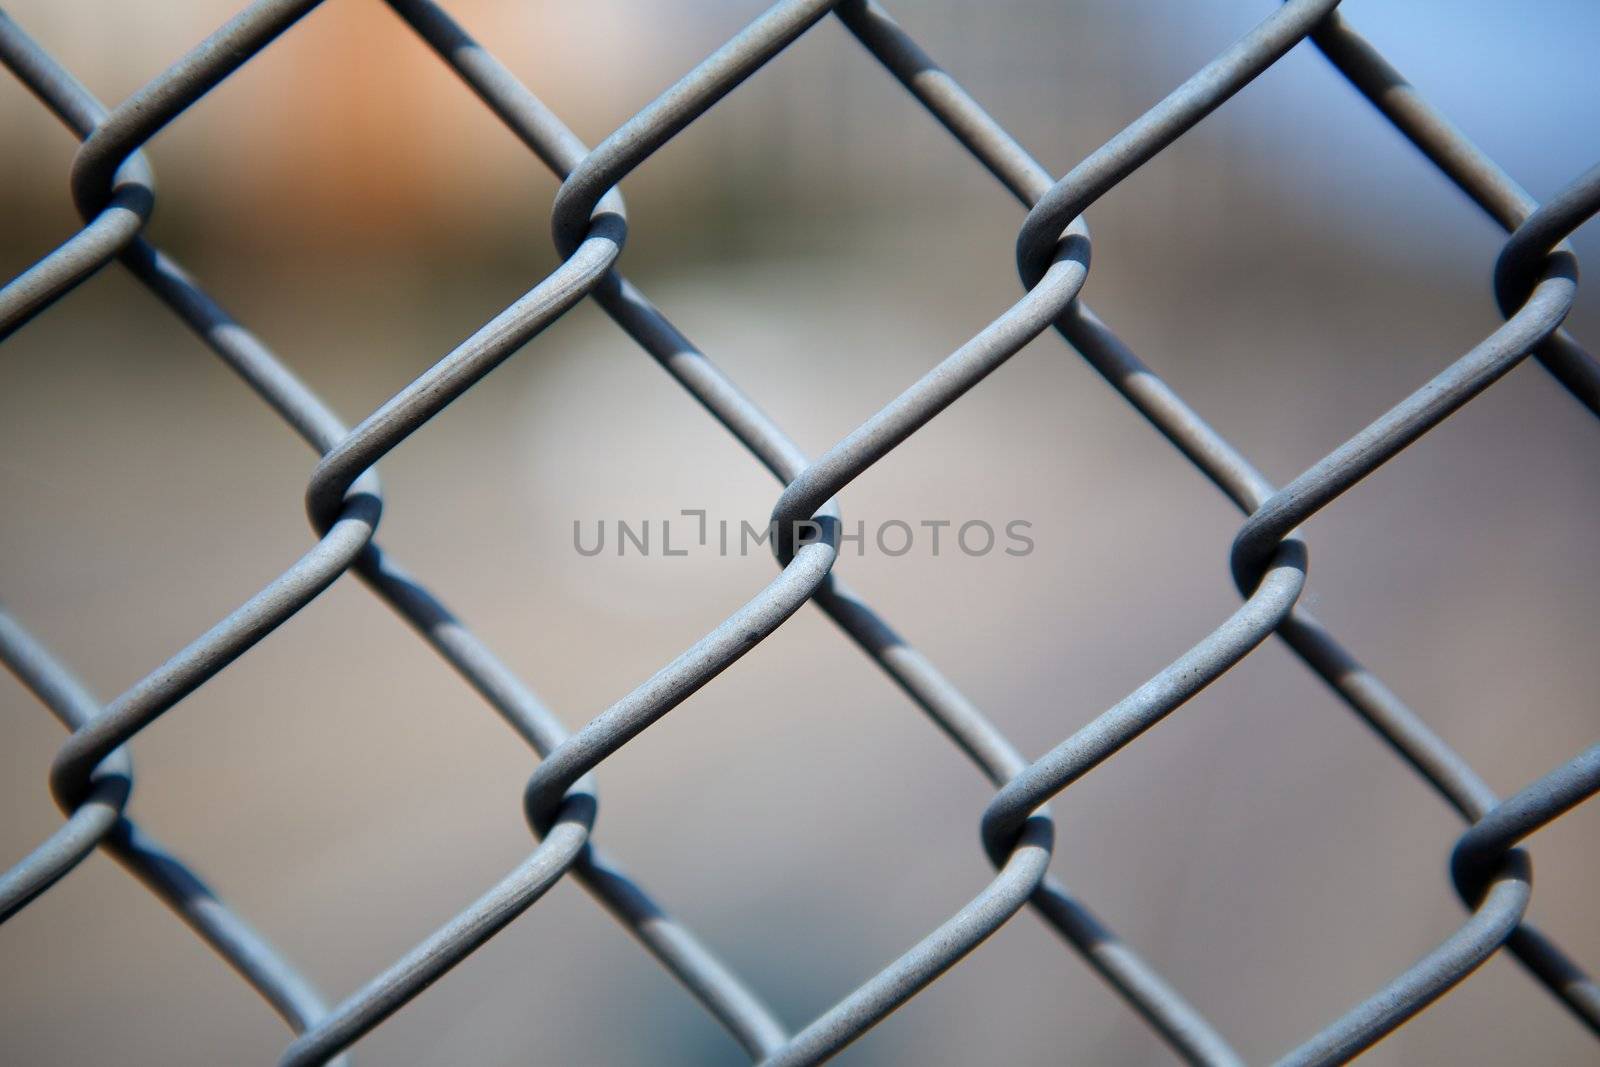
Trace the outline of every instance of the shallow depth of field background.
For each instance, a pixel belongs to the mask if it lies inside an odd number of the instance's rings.
[[[1136,352],[1281,485],[1494,329],[1489,277],[1502,235],[1305,44],[1091,210],[1095,261],[1086,296]],[[149,150],[161,184],[152,236],[353,423],[551,270],[551,177],[400,21],[374,0],[331,0],[159,136]],[[813,456],[824,450],[1015,300],[1017,205],[833,22],[827,20],[653,158],[625,183],[634,227],[621,267]],[[1278,643],[1270,644],[1059,798],[1055,872],[1255,1062],[1279,1055],[1384,983],[1463,921],[1444,869],[1459,823],[1447,807]],[[133,814],[338,1000],[490,886],[532,848],[519,797],[535,757],[382,603],[348,578],[136,739]],[[604,765],[598,838],[799,1028],[962,905],[989,877],[976,826],[990,789],[957,751],[819,612],[810,608]],[[1033,555],[845,556],[840,572],[1030,755],[1041,754],[1200,639],[1238,604],[1225,561],[1240,516],[1051,332],[844,492],[846,519],[1031,521]],[[575,729],[689,645],[772,577],[770,556],[578,557],[571,526],[708,509],[713,519],[765,521],[778,486],[596,307],[582,305],[382,462],[389,502],[378,540],[447,602]],[[113,266],[0,347],[0,597],[105,699],[121,691],[276,575],[311,542],[300,499],[315,457],[160,304]],[[1504,794],[1595,741],[1600,425],[1530,362],[1310,523],[1312,609]],[[0,1061],[19,1064],[270,1063],[288,1036],[267,1006],[117,865],[97,855],[0,930]],[[734,1064],[733,1041],[575,885],[564,884],[355,1049],[370,1064]],[[1265,15],[1272,0],[909,3],[892,6],[904,25],[1056,174],[1064,172]],[[1589,5],[1350,1],[1347,17],[1535,197],[1546,197],[1600,156],[1599,9]],[[1164,1044],[1029,912],[842,1056],[841,1063],[1170,1063]],[[449,8],[591,145],[756,15],[758,2],[454,2]],[[1372,1064],[1585,1062],[1593,1042],[1512,960],[1499,958],[1368,1056]],[[18,0],[9,11],[108,103],[122,99],[229,16],[227,1]],[[18,84],[0,76],[0,274],[10,278],[71,234],[70,137]],[[1589,967],[1600,967],[1600,803],[1536,835],[1533,918]],[[59,824],[44,778],[63,731],[9,676],[0,680],[0,863],[18,858]],[[1568,324],[1600,342],[1600,302],[1589,289]],[[1575,245],[1600,264],[1593,227]]]

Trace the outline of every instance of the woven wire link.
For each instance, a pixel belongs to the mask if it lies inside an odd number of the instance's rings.
[[[1564,239],[1600,208],[1600,166],[1539,206],[1425,102],[1335,11],[1337,0],[1291,0],[1057,181],[877,6],[860,0],[789,0],[775,5],[591,150],[441,7],[426,0],[389,0],[390,7],[562,181],[551,215],[561,265],[351,430],[264,345],[142,234],[154,204],[154,177],[139,148],[309,11],[318,0],[260,0],[111,111],[2,12],[0,61],[82,140],[70,180],[84,228],[0,290],[0,340],[114,259],[158,297],[321,457],[305,494],[316,543],[255,596],[114,700],[102,704],[11,615],[0,608],[0,658],[72,733],[51,768],[50,785],[67,821],[0,878],[0,920],[11,917],[102,846],[161,898],[270,1003],[296,1033],[281,1064],[327,1064],[517,917],[565,874],[576,878],[762,1064],[809,1064],[827,1059],[912,997],[1029,904],[1189,1063],[1238,1064],[1230,1044],[1174,988],[1048,874],[1054,832],[1046,804],[1276,634],[1466,820],[1450,869],[1468,917],[1458,930],[1402,974],[1283,1056],[1281,1064],[1347,1061],[1433,1002],[1503,946],[1600,1039],[1600,988],[1549,938],[1522,921],[1531,895],[1531,863],[1517,842],[1600,790],[1600,745],[1504,800],[1300,605],[1308,552],[1294,530],[1531,354],[1589,410],[1600,416],[1600,366],[1560,327],[1576,293],[1577,264]],[[1504,325],[1280,490],[1150,370],[1078,296],[1090,269],[1086,210],[1308,36],[1372,104],[1509,234],[1493,274]],[[619,182],[729,92],[830,12],[1028,211],[1016,239],[1022,298],[816,460],[811,460],[616,268],[629,232]],[[125,744],[349,571],[386,602],[541,756],[525,790],[525,813],[538,842],[524,862],[411,951],[331,1008],[307,979],[124,813],[135,780]],[[1243,605],[1168,667],[1034,762],[1023,757],[976,706],[835,574],[840,534],[837,493],[1051,326],[1245,515],[1230,556]],[[783,484],[773,513],[779,574],[727,620],[573,734],[473,633],[373,540],[383,505],[374,464],[585,297],[602,309]],[[998,791],[982,815],[982,842],[997,874],[935,931],[793,1034],[754,991],[596,846],[596,767],[768,636],[808,601],[817,604],[968,757]]]

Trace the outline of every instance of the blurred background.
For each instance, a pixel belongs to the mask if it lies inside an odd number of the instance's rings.
[[[1487,335],[1499,323],[1488,282],[1502,235],[1305,44],[1093,208],[1092,304],[1145,360],[1281,485]],[[555,180],[378,0],[337,0],[317,10],[156,138],[149,149],[161,186],[151,235],[353,424],[554,267],[547,222]],[[825,21],[648,162],[626,184],[633,224],[623,269],[810,453],[818,454],[1017,299],[1012,243],[1023,212],[834,22]],[[1055,873],[1256,1062],[1281,1054],[1386,982],[1463,921],[1444,869],[1458,819],[1284,648],[1273,642],[1059,798]],[[136,739],[133,815],[339,1000],[494,883],[532,848],[519,801],[534,756],[381,602],[347,578]],[[951,914],[989,879],[976,824],[991,790],[955,749],[818,611],[808,610],[603,765],[599,840],[799,1028]],[[1031,521],[1033,554],[846,556],[841,573],[1032,757],[1045,751],[1183,652],[1237,606],[1225,563],[1237,513],[1052,333],[1044,336],[843,493],[847,519]],[[775,573],[766,554],[582,558],[572,549],[572,522],[660,519],[686,508],[764,522],[777,485],[594,306],[581,305],[388,457],[381,543],[446,601],[575,729],[708,631]],[[300,500],[315,457],[161,305],[110,267],[9,340],[0,356],[0,590],[12,611],[109,700],[274,577],[311,543]],[[1595,741],[1598,425],[1529,362],[1310,523],[1312,609],[1500,791],[1510,793]],[[97,855],[0,930],[0,1060],[20,1064],[270,1063],[287,1039],[279,1019],[139,884]],[[575,885],[566,882],[355,1049],[367,1063],[742,1064],[733,1041]],[[1270,1],[908,0],[892,8],[906,27],[1053,172],[1061,174],[1266,15]],[[1590,4],[1348,0],[1347,18],[1538,199],[1548,196],[1600,155],[1600,8]],[[841,1063],[1171,1063],[1165,1046],[1029,912],[840,1057]],[[760,2],[455,2],[456,17],[592,145],[760,12]],[[1499,958],[1368,1055],[1372,1064],[1594,1062],[1593,1040],[1510,959]],[[12,0],[9,12],[109,104],[131,93],[233,13],[225,1]],[[0,76],[0,276],[14,276],[76,230],[66,180],[75,141],[19,84]],[[1533,918],[1590,968],[1600,967],[1600,805],[1590,804],[1536,835]],[[64,733],[10,677],[0,680],[0,862],[13,862],[60,824],[44,775]],[[1600,339],[1600,300],[1588,291],[1568,321],[1579,338]],[[1600,230],[1577,236],[1579,256],[1600,263]]]

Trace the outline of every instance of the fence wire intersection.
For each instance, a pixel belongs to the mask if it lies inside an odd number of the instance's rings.
[[[437,3],[389,0],[389,6],[562,182],[551,211],[560,266],[351,430],[287,366],[143,235],[156,198],[144,144],[317,5],[320,0],[258,0],[123,103],[110,110],[1,11],[0,61],[81,139],[69,182],[84,228],[0,290],[1,340],[114,259],[120,261],[321,456],[305,493],[316,544],[243,605],[112,701],[103,703],[1,607],[0,659],[72,733],[51,766],[50,785],[67,821],[0,878],[0,922],[10,918],[102,846],[162,899],[265,998],[297,1034],[278,1061],[285,1066],[343,1062],[350,1046],[506,926],[566,874],[578,879],[760,1064],[813,1064],[829,1058],[927,986],[1025,906],[1032,906],[1186,1062],[1239,1064],[1227,1039],[1048,872],[1054,836],[1047,803],[1276,634],[1467,822],[1451,856],[1451,876],[1469,916],[1457,931],[1403,973],[1278,1060],[1283,1064],[1344,1063],[1422,1010],[1504,946],[1599,1039],[1600,987],[1525,918],[1532,866],[1519,841],[1600,790],[1600,744],[1504,800],[1299,604],[1308,561],[1299,526],[1532,354],[1588,410],[1600,416],[1600,366],[1560,327],[1576,295],[1577,265],[1565,238],[1600,208],[1600,166],[1539,206],[1449,124],[1336,12],[1337,0],[1291,0],[1057,181],[875,4],[859,0],[787,0],[777,3],[591,150]],[[1083,212],[1306,38],[1406,137],[1509,234],[1493,271],[1503,326],[1283,488],[1276,488],[1137,357],[1081,299],[1092,247]],[[619,182],[723,97],[829,13],[1028,210],[1016,240],[1023,296],[885,407],[813,461],[616,269],[629,232]],[[125,813],[134,780],[126,743],[349,571],[386,602],[540,755],[523,800],[537,844],[521,864],[399,960],[332,1007],[306,978]],[[835,574],[840,532],[837,494],[1039,334],[1052,327],[1245,515],[1230,552],[1242,606],[1164,670],[1035,761],[1023,758],[981,711]],[[374,464],[576,304],[590,297],[783,484],[772,514],[779,574],[723,623],[601,714],[571,733],[476,636],[374,541],[383,504]],[[982,815],[982,842],[996,876],[936,930],[793,1034],[752,988],[595,845],[596,768],[811,602],[819,606],[968,757],[997,790]]]

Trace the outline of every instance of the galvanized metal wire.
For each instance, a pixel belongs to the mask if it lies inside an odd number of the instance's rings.
[[[338,1062],[353,1044],[515,919],[564,875],[578,879],[761,1064],[813,1064],[829,1058],[928,985],[1018,912],[1030,905],[1189,1063],[1240,1063],[1225,1037],[1048,873],[1054,832],[1047,804],[1276,634],[1465,819],[1450,869],[1468,917],[1457,931],[1403,973],[1282,1057],[1281,1064],[1344,1063],[1428,1006],[1503,946],[1600,1039],[1600,987],[1549,938],[1522,921],[1531,895],[1530,861],[1517,842],[1600,790],[1600,747],[1590,749],[1504,801],[1430,728],[1300,605],[1309,554],[1294,530],[1532,354],[1590,411],[1600,416],[1600,367],[1561,326],[1576,294],[1577,264],[1564,239],[1600,208],[1600,166],[1539,206],[1440,115],[1324,0],[1291,0],[1058,180],[1052,177],[878,5],[860,0],[785,0],[768,10],[592,150],[435,2],[389,0],[391,7],[562,182],[551,215],[561,265],[352,429],[143,233],[156,193],[142,146],[317,5],[317,0],[259,0],[128,99],[109,110],[9,17],[0,12],[0,61],[81,139],[70,187],[84,227],[0,290],[0,339],[115,259],[161,300],[321,457],[305,493],[315,543],[257,594],[108,704],[95,697],[11,615],[0,609],[0,658],[72,733],[51,767],[50,785],[67,821],[0,878],[0,921],[13,915],[103,847],[171,907],[281,1015],[297,1035],[281,1056],[285,1066]],[[1086,210],[1307,37],[1421,151],[1509,234],[1493,275],[1505,324],[1283,488],[1275,488],[1078,298],[1091,266]],[[813,461],[617,270],[629,230],[618,183],[723,97],[829,13],[1027,209],[1016,243],[1023,295],[965,344]],[[524,800],[536,843],[524,861],[407,954],[332,1006],[294,967],[125,814],[134,779],[125,744],[350,571],[386,602],[539,754]],[[1052,327],[1245,515],[1230,557],[1243,605],[1164,670],[1039,758],[1028,761],[972,702],[840,579],[837,494],[1037,336]],[[571,734],[469,629],[374,541],[383,504],[374,464],[584,298],[591,298],[783,484],[773,510],[779,573],[723,623],[606,710]],[[997,873],[941,925],[816,1019],[792,1033],[760,996],[596,846],[596,768],[709,682],[811,601],[821,608],[972,761],[997,790],[982,816],[982,843]]]

